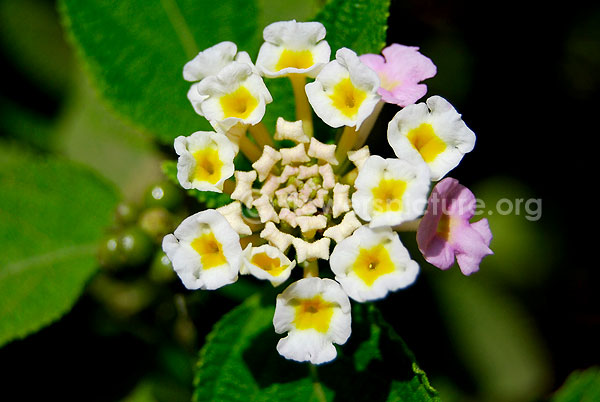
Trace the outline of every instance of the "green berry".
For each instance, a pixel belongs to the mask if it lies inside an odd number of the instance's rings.
[[[115,216],[116,220],[119,225],[128,225],[136,222],[138,214],[138,208],[131,203],[123,201],[117,205],[115,212]]]
[[[157,183],[151,186],[146,192],[144,198],[144,205],[149,208],[156,207],[161,207],[173,211],[177,209],[181,204],[183,200],[183,194],[180,188],[168,181],[162,181],[164,182]]]
[[[173,215],[164,208],[158,207],[152,207],[154,208],[149,208],[143,211],[139,219],[139,227],[145,232],[155,241],[161,241],[163,237],[174,229]]]
[[[175,273],[173,269],[170,261],[166,255],[163,251],[158,251],[155,256],[150,267],[150,271],[149,273],[150,279],[156,282],[161,283],[167,282],[171,280],[175,277]]]
[[[118,249],[126,266],[134,266],[139,265],[149,260],[152,254],[154,247],[153,241],[146,232],[143,231],[140,227],[134,226],[130,226],[121,233],[118,238]]]
[[[109,269],[115,269],[121,266],[123,262],[118,245],[119,243],[119,237],[116,235],[110,235],[103,239],[100,245],[98,252],[98,259],[101,267]]]

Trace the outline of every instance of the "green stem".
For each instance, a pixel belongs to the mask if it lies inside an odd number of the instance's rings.
[[[385,103],[380,100],[376,105],[373,111],[369,117],[365,120],[358,131],[356,140],[353,149],[358,149],[364,145],[367,140],[378,117]]]
[[[352,149],[356,141],[357,132],[355,131],[355,127],[345,126],[342,134],[337,145],[336,153],[336,157],[339,162],[340,166],[346,161],[348,151]]]
[[[393,230],[399,232],[416,232],[418,228],[421,221],[421,218],[406,222],[392,227]]]
[[[304,276],[305,278],[310,277],[318,277],[319,275],[319,270],[318,263],[316,259],[312,260],[306,261],[303,264],[303,270]]]
[[[262,154],[262,150],[253,142],[246,136],[242,136],[240,139],[239,144],[240,151],[246,156],[248,160],[252,163],[259,159]]]
[[[322,402],[326,402],[328,400],[327,399],[322,386],[318,378],[317,367],[313,364],[309,364],[310,373],[312,380],[314,393],[318,401]]]
[[[307,136],[312,137],[314,132],[312,116],[312,110],[305,91],[306,77],[302,74],[289,74],[288,76],[291,82],[295,100],[296,114],[296,120],[302,120],[304,132]]]
[[[248,129],[254,139],[262,149],[266,144],[274,148],[274,143],[272,138],[270,134],[265,126],[262,122],[260,122],[253,126],[249,126]]]

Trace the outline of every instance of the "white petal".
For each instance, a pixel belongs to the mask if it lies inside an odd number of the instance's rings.
[[[215,210],[205,210],[184,219],[172,235],[167,235],[163,240],[163,249],[172,263],[173,267],[185,286],[189,289],[215,289],[234,282],[237,278],[241,261],[242,250],[239,241],[239,236],[223,216]],[[211,233],[219,244],[226,263],[219,266],[204,268],[201,255],[192,248],[191,243],[195,238],[207,233]]]
[[[372,229],[364,226],[355,231],[353,235],[339,242],[330,256],[330,266],[336,276],[336,280],[341,284],[345,292],[352,298],[360,302],[375,300],[385,297],[388,293],[408,286],[414,282],[419,271],[418,264],[410,258],[409,253],[400,241],[398,235],[389,228]],[[382,274],[371,283],[367,283],[356,271],[356,260],[364,250],[369,250],[382,245],[389,258],[394,270]]]
[[[257,66],[265,76],[273,78],[286,75],[291,73],[296,74],[304,74],[310,77],[314,77],[323,65],[329,61],[331,51],[329,45],[323,39],[325,36],[325,29],[323,25],[317,22],[299,22],[293,21],[286,21],[276,22],[266,27],[263,32],[263,36],[266,42],[261,47],[257,59]],[[292,66],[281,68],[279,64],[282,53],[287,50],[295,52],[302,51],[309,51],[313,62],[309,67],[301,68]]]
[[[225,131],[239,123],[250,125],[255,125],[261,121],[265,112],[266,104],[272,102],[272,98],[261,77],[253,72],[253,68],[245,63],[234,61],[225,66],[217,75],[208,77],[199,82],[197,88],[198,93],[206,98],[199,106],[203,114],[212,124],[216,125]],[[235,95],[238,90],[246,91],[254,102],[252,110],[239,115],[231,115],[229,110],[224,109],[223,97]]]
[[[358,130],[363,121],[371,114],[381,96],[377,94],[379,87],[379,79],[376,73],[359,60],[354,52],[346,48],[340,48],[336,54],[336,60],[332,61],[325,65],[314,81],[306,85],[305,90],[309,101],[317,115],[327,124],[332,127],[351,126]],[[332,97],[338,84],[346,79],[350,80],[353,87],[363,92],[365,97],[353,114],[348,115],[336,107]]]
[[[300,331],[291,331],[288,336],[280,340],[277,345],[277,351],[284,357],[290,360],[301,362],[307,361],[313,364],[320,364],[328,362],[332,360],[337,356],[337,352],[332,342],[328,341],[325,336],[316,332]]]
[[[245,271],[254,276],[258,279],[270,281],[273,286],[277,286],[286,281],[289,277],[293,268],[295,267],[296,263],[295,261],[291,261],[278,249],[270,245],[262,245],[258,247],[254,247],[250,244],[244,251],[243,264]],[[257,265],[252,262],[254,256],[263,253],[273,259],[279,259],[281,266],[286,268],[282,272],[275,276],[270,272]]]
[[[288,332],[288,336],[280,340],[277,347],[278,352],[286,358],[298,361],[309,361],[314,364],[320,364],[334,359],[336,355],[333,343],[344,344],[350,336],[351,330],[351,314],[350,303],[347,296],[338,283],[330,279],[323,279],[316,277],[302,279],[292,284],[283,292],[277,296],[276,307],[273,321],[276,333]],[[326,332],[319,332],[314,329],[297,329],[294,323],[296,312],[293,306],[303,299],[310,299],[318,295],[325,301],[333,304],[333,313],[329,323],[329,327]]]
[[[237,50],[235,43],[225,41],[211,47],[201,52],[190,61],[184,65],[183,72],[184,79],[188,81],[199,81],[206,77],[217,74],[221,69],[234,60]]]
[[[427,196],[430,184],[428,168],[422,160],[414,163],[398,159],[385,159],[376,155],[368,158],[362,167],[355,181],[354,185],[357,191],[352,196],[352,207],[358,216],[362,219],[370,222],[370,227],[391,226],[415,219],[422,214],[427,203]],[[388,180],[397,180],[405,183],[405,188],[399,199],[385,200],[386,203],[392,202],[398,205],[397,209],[378,210],[375,204],[383,201],[375,199],[373,190]]]
[[[417,159],[424,160],[420,152],[413,146],[408,137],[409,133],[424,124],[430,126],[435,136],[445,144],[445,148],[434,156],[429,156],[427,162],[431,176],[431,180],[435,181],[439,180],[458,165],[465,154],[473,149],[476,139],[475,135],[466,125],[451,104],[439,96],[432,96],[426,102],[407,106],[397,113],[388,125],[388,140],[397,157],[408,160],[413,160]]]
[[[189,189],[193,188],[202,191],[222,192],[223,182],[234,174],[234,167],[233,160],[235,156],[235,150],[232,144],[224,134],[213,132],[206,132],[198,131],[186,137],[182,136],[175,138],[174,146],[176,151],[179,156],[177,165],[178,171],[177,176],[182,188]],[[196,162],[195,153],[204,151],[210,152],[216,150],[216,156],[221,167],[218,173],[217,180],[213,180],[211,174],[211,180],[202,180],[198,178],[196,174],[198,167]]]

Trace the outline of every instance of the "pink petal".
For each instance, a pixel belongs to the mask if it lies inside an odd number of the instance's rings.
[[[362,62],[379,74],[383,69],[385,65],[385,60],[383,56],[374,54],[366,54],[359,56],[360,61]]]
[[[400,106],[404,107],[415,103],[426,94],[427,90],[427,86],[424,84],[419,84],[407,82],[397,87],[391,93],[395,101],[390,103],[394,103]]]
[[[422,250],[420,245],[419,247],[426,261],[435,266],[443,270],[446,270],[450,268],[454,265],[454,259],[455,251],[450,243],[438,236],[435,236]]]
[[[441,212],[456,218],[467,221],[474,215],[476,207],[476,199],[474,195],[469,189],[462,185],[455,179],[449,177],[442,180],[434,187],[431,197],[440,199]]]
[[[485,243],[490,244],[493,236],[490,228],[488,220],[484,218],[476,222],[472,223],[471,222],[471,227],[479,233],[482,237]]]
[[[486,239],[470,224],[467,223],[452,230],[451,235],[451,242],[455,251],[457,260],[460,268],[464,275],[469,275],[479,270],[479,265],[484,257],[493,253],[489,248],[489,241],[486,240],[491,240],[491,235]]]
[[[404,82],[406,81],[416,83],[428,78],[435,76],[437,69],[433,62],[427,57],[421,54],[418,47],[413,47],[397,44],[393,44],[382,50],[387,65],[394,67],[388,70],[389,73],[395,72],[390,78],[399,79]]]
[[[447,269],[453,265],[455,255],[462,273],[468,275],[479,270],[479,265],[484,257],[494,253],[488,248],[492,238],[492,234],[487,219],[482,219],[472,224],[468,220],[473,216],[475,209],[475,198],[472,192],[453,178],[446,178],[438,183],[434,188],[430,196],[427,209],[419,225],[417,232],[417,245],[427,261],[438,268]],[[437,233],[440,220],[443,215],[449,215],[452,221],[448,241]]]
[[[436,67],[430,59],[420,53],[418,47],[413,47],[397,44],[393,44],[382,50],[384,57],[372,54],[368,54],[360,56],[361,61],[374,70],[375,70],[382,81],[382,86],[379,92],[385,102],[396,104],[403,107],[408,105],[413,104],[426,94],[427,87],[423,84],[418,84],[422,81],[435,75],[437,71]]]

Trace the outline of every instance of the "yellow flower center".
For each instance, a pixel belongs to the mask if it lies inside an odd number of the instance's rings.
[[[362,248],[359,253],[359,255],[351,268],[362,281],[369,286],[372,286],[377,279],[382,276],[389,273],[394,272],[394,266],[387,249],[381,243],[369,249]]]
[[[251,263],[259,267],[273,276],[278,276],[288,267],[282,265],[280,259],[276,257],[274,258],[269,257],[265,252],[254,254],[251,259]]]
[[[220,98],[220,103],[224,113],[224,118],[234,117],[246,120],[258,105],[258,101],[245,87],[241,86],[235,91]]]
[[[367,96],[366,92],[358,88],[356,88],[349,78],[345,78],[333,87],[333,93],[329,95],[329,96],[332,101],[333,106],[346,116],[353,119],[356,115],[361,105]]]
[[[208,232],[191,241],[191,247],[201,256],[202,269],[208,269],[220,266],[226,263],[227,261],[223,253],[222,247],[221,243],[217,240],[212,232]]]
[[[221,171],[223,164],[219,157],[219,154],[217,149],[210,147],[195,152],[193,155],[195,159],[196,164],[193,176],[195,180],[207,182],[214,184],[220,180],[221,176]]]
[[[432,161],[447,148],[445,142],[436,135],[431,125],[427,123],[424,123],[419,126],[409,131],[407,137],[410,142],[416,150],[420,153],[424,160],[424,161],[428,163]]]
[[[294,324],[297,329],[302,330],[312,329],[325,334],[329,328],[331,319],[333,315],[336,304],[324,300],[321,296],[317,295],[309,299],[304,299],[294,300],[290,303],[295,306],[295,313]]]
[[[313,55],[309,50],[294,50],[284,49],[275,67],[276,71],[280,71],[286,68],[307,69],[311,67],[314,63]]]
[[[405,181],[396,179],[382,179],[377,187],[372,189],[372,193],[374,198],[373,203],[373,209],[378,212],[385,212],[392,211],[396,212],[402,210],[402,198],[408,184]]]

